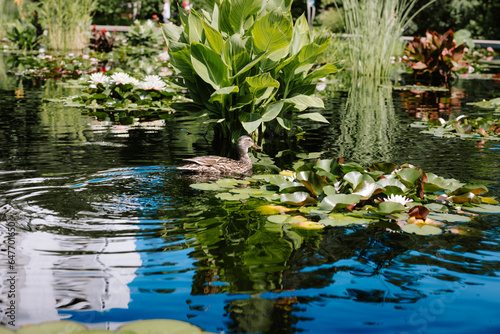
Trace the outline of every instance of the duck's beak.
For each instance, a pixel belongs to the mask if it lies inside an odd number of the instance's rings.
[[[257,149],[261,149],[263,148],[259,146],[254,143],[252,146],[253,148]]]

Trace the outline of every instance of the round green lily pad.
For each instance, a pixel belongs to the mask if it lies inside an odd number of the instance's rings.
[[[198,327],[186,322],[175,320],[171,320],[158,319],[154,320],[144,320],[132,322],[128,324],[121,326],[116,333],[121,334],[129,334],[129,332],[132,334],[192,334],[203,333],[203,331]]]
[[[446,222],[467,222],[471,220],[468,216],[464,215],[453,214],[445,213],[431,213],[426,217],[437,221]]]
[[[211,191],[216,191],[227,190],[227,187],[225,187],[215,183],[199,183],[195,184],[191,184],[190,187],[198,190]]]
[[[15,332],[18,334],[73,334],[73,333],[87,330],[89,329],[85,326],[76,322],[70,321],[54,321],[50,322],[47,322],[35,325],[28,326],[20,328]]]
[[[462,209],[466,211],[477,213],[487,213],[496,214],[500,213],[500,205],[482,204],[478,206],[466,207],[465,205]]]
[[[235,194],[229,193],[225,192],[227,193],[220,193],[215,196],[216,197],[222,200],[229,201],[238,201],[242,200],[250,198],[249,197],[249,195],[244,193],[239,193]]]
[[[402,226],[400,229],[407,233],[413,233],[419,235],[434,235],[441,234],[443,231],[439,228],[434,226],[426,225],[419,227],[418,225],[414,224],[409,224]]]
[[[282,224],[291,216],[289,215],[272,215],[267,217],[267,220],[273,223]]]

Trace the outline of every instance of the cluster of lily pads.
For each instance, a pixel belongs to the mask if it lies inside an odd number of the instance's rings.
[[[456,118],[446,121],[442,118],[434,119],[430,120],[425,123],[417,123],[413,126],[418,127],[424,126],[427,128],[421,132],[423,133],[427,133],[442,137],[459,137],[463,139],[467,138],[478,139],[500,140],[500,119],[497,119],[486,117],[471,118],[462,114]]]
[[[86,87],[81,95],[74,98],[71,106],[81,107],[82,106],[98,109],[114,110],[123,109],[133,110],[140,109],[149,109],[162,110],[170,112],[174,110],[169,107],[173,100],[177,101],[183,99],[178,87],[161,77],[156,75],[147,75],[140,80],[132,76],[125,72],[116,72],[112,74],[99,72],[91,75],[85,83]]]
[[[431,173],[426,173],[420,168],[406,164],[401,166],[390,163],[381,163],[365,168],[355,162],[344,163],[343,159],[319,159],[311,163],[304,163],[293,171],[283,171],[278,174],[268,175],[256,175],[242,179],[221,179],[212,183],[201,183],[190,185],[195,189],[216,191],[219,199],[230,201],[242,201],[254,196],[268,202],[256,209],[261,213],[270,216],[266,218],[271,222],[279,224],[291,224],[297,227],[311,229],[322,229],[328,226],[363,225],[377,225],[391,230],[426,235],[441,234],[444,226],[448,231],[460,233],[460,230],[445,223],[467,222],[475,212],[500,213],[500,207],[495,199],[478,196],[489,191],[484,185],[465,184],[453,179],[446,179]]]
[[[42,53],[36,56],[26,55],[12,56],[8,61],[13,69],[14,67],[13,74],[30,77],[46,79],[53,78],[58,79],[63,78],[72,79],[76,79],[85,74],[91,74],[99,71],[99,60],[96,58],[89,55],[76,55],[72,53],[60,56]]]
[[[57,321],[47,322],[35,325],[31,325],[22,327],[16,331],[0,326],[0,334],[110,334],[114,333],[119,334],[172,334],[176,333],[209,334],[198,327],[186,322],[176,320],[160,319],[154,319],[152,320],[142,320],[129,323],[122,326],[116,331],[100,329],[89,329],[82,324],[71,321]]]

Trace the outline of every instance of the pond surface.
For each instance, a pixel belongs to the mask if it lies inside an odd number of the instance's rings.
[[[219,201],[212,192],[201,192],[188,187],[194,180],[183,176],[175,168],[183,158],[220,152],[203,136],[208,128],[199,120],[180,114],[168,119],[121,125],[95,119],[80,110],[42,101],[46,98],[73,93],[52,82],[34,88],[29,82],[11,78],[0,89],[0,219],[2,232],[15,223],[17,326],[61,319],[75,320],[94,328],[115,329],[125,322],[142,319],[164,318],[187,321],[213,333],[500,333],[500,218],[496,215],[481,215],[467,223],[456,223],[460,234],[446,233],[436,236],[417,236],[364,227],[341,227],[315,231],[280,228],[253,211],[253,199],[244,203]],[[467,182],[481,182],[490,188],[489,196],[500,198],[500,146],[498,142],[437,138],[408,125],[425,117],[455,117],[461,114],[487,114],[466,104],[499,95],[499,82],[461,78],[450,93],[392,91],[361,82],[352,92],[329,92],[324,113],[331,125],[303,124],[306,140],[290,148],[280,139],[265,142],[263,152],[274,158],[278,167],[289,168],[294,153],[323,152],[322,158],[338,156],[365,164],[384,161],[410,163],[441,176]],[[11,271],[3,249],[0,265],[3,278]],[[2,286],[0,302],[3,317],[8,301],[6,286]]]

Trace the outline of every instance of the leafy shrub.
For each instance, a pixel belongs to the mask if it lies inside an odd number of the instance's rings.
[[[451,29],[441,36],[440,33],[427,31],[425,40],[415,36],[405,49],[405,53],[409,58],[405,60],[410,63],[411,67],[417,75],[428,73],[433,77],[439,76],[443,80],[447,82],[452,71],[455,71],[465,66],[459,63],[464,54],[465,44],[457,46],[454,40],[454,31]]]
[[[291,130],[295,118],[308,118],[316,121],[327,122],[325,118],[318,112],[295,114],[309,107],[324,107],[321,99],[311,96],[315,92],[316,80],[336,71],[336,67],[330,63],[318,68],[314,67],[315,61],[327,48],[331,38],[328,32],[315,37],[310,31],[305,17],[301,16],[293,26],[290,11],[291,0],[284,4],[278,1],[248,0],[223,0],[219,5],[215,4],[212,15],[207,13],[199,14],[194,10],[181,16],[183,27],[171,25],[163,25],[164,34],[168,42],[168,48],[172,65],[179,76],[179,83],[186,87],[193,102],[175,107],[202,111],[201,115],[207,115],[217,127],[223,137],[236,139],[242,134],[266,129],[270,122],[277,127],[272,130],[284,129]]]
[[[89,45],[90,49],[100,52],[111,52],[115,46],[116,42],[116,32],[112,33],[109,32],[104,29],[98,31],[95,24],[92,28],[92,34]]]
[[[7,32],[7,36],[9,40],[16,44],[19,49],[24,50],[34,50],[39,48],[40,44],[40,37],[37,33],[37,28],[31,23],[27,21],[23,20],[18,20],[12,30]]]
[[[146,47],[157,48],[161,44],[162,40],[162,34],[160,29],[156,25],[153,20],[148,20],[143,23],[137,20],[136,20],[127,33],[126,36],[128,43],[133,46],[141,46]]]

